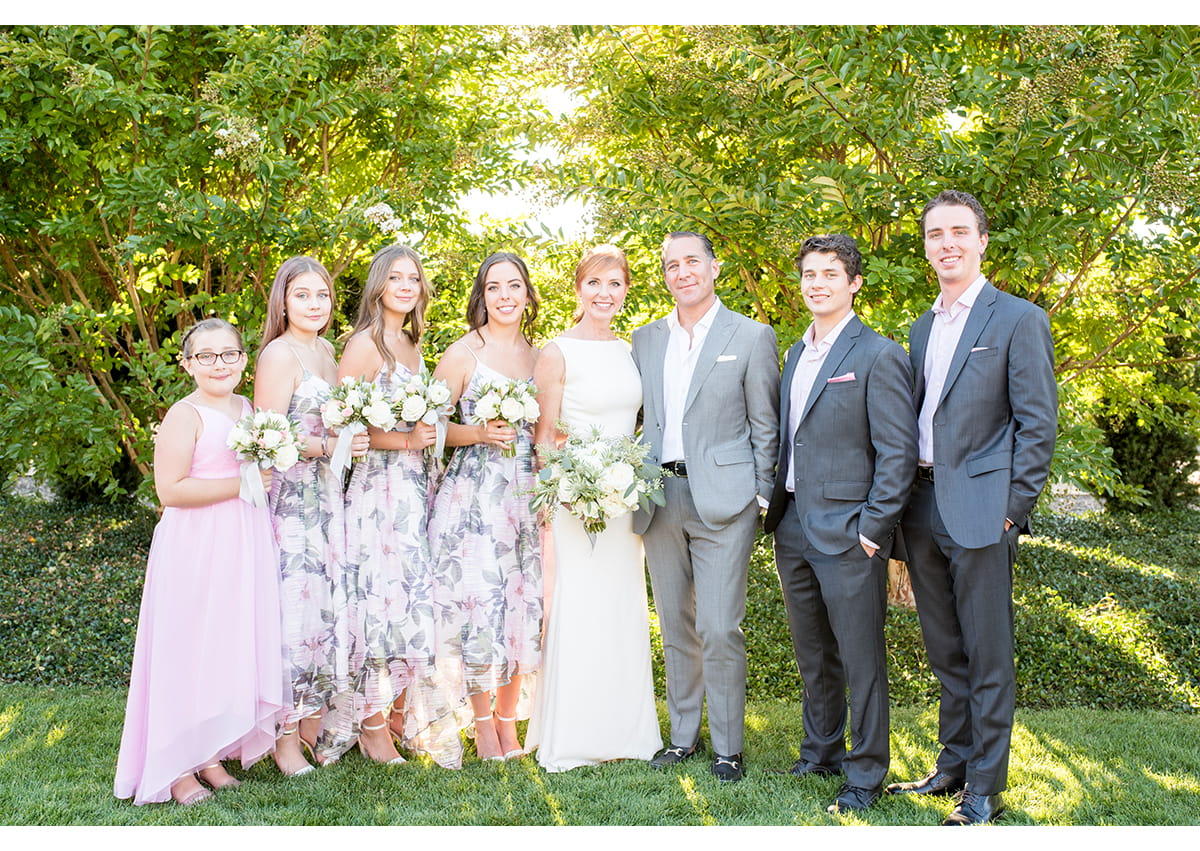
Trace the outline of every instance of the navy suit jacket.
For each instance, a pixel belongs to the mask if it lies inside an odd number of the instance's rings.
[[[916,470],[917,452],[917,427],[911,392],[912,380],[910,365],[902,347],[867,327],[856,315],[843,328],[820,368],[798,423],[791,423],[790,399],[793,377],[804,343],[798,341],[787,353],[781,386],[780,413],[780,447],[775,482],[764,525],[766,532],[775,531],[788,505],[786,481],[790,457],[795,456],[794,506],[807,539],[821,552],[835,556],[859,545],[859,534],[880,545],[886,556],[895,527],[908,500]]]
[[[1053,346],[1047,314],[1029,301],[1003,292],[987,282],[975,301],[951,361],[943,390],[933,417],[934,460],[937,505],[950,536],[964,548],[980,548],[997,543],[1003,534],[1006,517],[1023,530],[1029,530],[1029,516],[1047,479],[1056,439],[1057,401]],[[917,319],[910,332],[910,356],[915,379],[914,404],[919,413],[925,400],[924,362],[933,318],[932,309]]]

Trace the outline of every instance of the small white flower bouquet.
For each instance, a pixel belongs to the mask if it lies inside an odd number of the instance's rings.
[[[522,426],[536,422],[541,413],[535,397],[537,390],[531,382],[513,379],[500,382],[488,382],[481,386],[471,419],[472,424],[485,424],[490,421],[500,420],[519,430]],[[509,443],[502,452],[504,457],[513,457],[516,451],[515,444]]]
[[[227,444],[243,462],[240,475],[241,482],[239,496],[253,505],[261,507],[267,504],[266,496],[258,470],[272,467],[281,471],[286,471],[298,462],[304,449],[304,439],[301,435],[299,425],[278,412],[259,409],[241,419],[231,430],[227,439]]]
[[[560,504],[581,522],[594,545],[595,534],[604,530],[608,521],[650,504],[664,505],[663,482],[665,474],[660,466],[647,462],[649,446],[629,436],[606,436],[595,426],[582,435],[569,434],[564,447],[544,453],[544,464],[534,488],[531,506],[535,511],[546,507],[555,511]]]
[[[348,376],[333,387],[330,397],[322,407],[322,419],[325,427],[338,430],[338,440],[331,463],[335,475],[341,475],[348,465],[351,441],[354,435],[365,432],[370,425],[383,430],[391,429],[397,422],[390,401],[382,389],[374,383]]]
[[[391,403],[393,415],[399,421],[415,424],[421,422],[435,426],[437,430],[437,440],[434,446],[429,447],[428,451],[436,456],[443,452],[446,429],[446,419],[453,411],[453,406],[450,402],[451,392],[446,382],[424,374],[416,374],[394,392]]]

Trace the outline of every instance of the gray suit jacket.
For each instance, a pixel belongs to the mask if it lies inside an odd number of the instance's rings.
[[[1006,518],[1027,532],[1030,513],[1045,484],[1055,444],[1057,421],[1057,388],[1054,372],[1054,353],[1047,314],[1028,301],[1000,291],[987,282],[973,306],[949,368],[942,395],[933,418],[937,506],[950,535],[961,547],[980,548],[999,542]],[[919,413],[925,398],[924,362],[933,318],[932,309],[917,319],[910,333],[910,354],[915,380],[914,406]]]
[[[778,445],[778,353],[774,329],[720,306],[701,349],[686,399],[682,431],[689,484],[698,515],[708,528],[719,529],[743,512],[760,494],[769,497]],[[670,331],[665,317],[633,331],[632,353],[643,380],[643,439],[651,446],[651,461],[660,463],[664,422],[663,379],[664,360]],[[643,534],[653,518],[653,504],[648,511],[637,511],[633,523],[635,533]]]
[[[805,344],[800,340],[787,353],[781,386],[780,448],[774,489],[763,529],[774,532],[789,504],[786,480],[790,457],[795,456],[794,509],[809,542],[822,553],[836,556],[859,545],[859,534],[880,545],[886,557],[892,534],[909,497],[917,463],[917,424],[911,396],[912,378],[908,359],[901,345],[886,339],[853,317],[838,336],[819,370],[798,424],[790,423],[790,399],[794,373]]]

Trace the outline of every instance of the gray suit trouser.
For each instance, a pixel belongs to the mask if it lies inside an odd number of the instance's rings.
[[[808,540],[790,498],[774,537],[776,562],[786,605],[795,656],[804,687],[802,705],[804,736],[800,751],[802,760],[844,772],[847,784],[874,790],[881,786],[889,768],[889,712],[884,623],[886,610],[887,559],[884,550],[869,558],[857,542],[849,552],[831,556],[817,550]],[[849,689],[852,747],[846,752],[847,685]]]
[[[942,748],[936,764],[942,772],[964,779],[975,793],[989,795],[1005,790],[1015,703],[1015,681],[1012,573],[1019,531],[1014,527],[992,546],[970,549],[958,545],[948,534],[935,500],[935,484],[918,479],[902,524],[909,561],[908,566],[928,657],[941,685],[939,716],[939,738]]]
[[[743,751],[746,675],[745,639],[741,628],[746,606],[748,561],[753,546],[759,511],[756,501],[722,529],[711,530],[698,518],[687,478],[671,477],[665,480],[666,505],[657,507],[643,538],[663,643],[672,745],[688,748],[699,740],[703,705],[707,697],[709,729],[714,752],[726,757]]]

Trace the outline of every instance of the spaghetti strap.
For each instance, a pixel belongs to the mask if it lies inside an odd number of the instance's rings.
[[[311,372],[300,357],[293,343],[289,340],[285,339],[285,342],[300,366],[305,376],[311,373]]]

